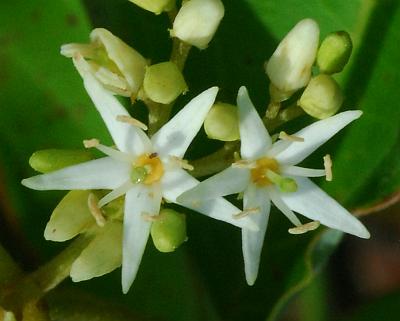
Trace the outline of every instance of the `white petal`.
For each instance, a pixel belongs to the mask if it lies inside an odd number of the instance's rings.
[[[280,193],[274,186],[272,186],[268,188],[268,195],[273,203],[295,226],[299,226],[302,225],[300,221],[295,214],[284,201],[283,201],[281,196],[285,194],[284,193]]]
[[[362,114],[362,112],[358,110],[350,111],[343,112],[329,118],[322,120],[316,122],[294,134],[295,136],[304,138],[304,142],[294,142],[286,149],[277,155],[276,158],[281,164],[290,165],[297,164],[303,160],[320,146],[323,144],[344,127],[354,120],[359,118]]]
[[[370,234],[361,222],[359,221],[343,207],[307,178],[293,177],[297,181],[298,189],[295,193],[282,193],[280,194],[283,201],[293,210],[313,220],[316,220],[329,227],[336,229],[364,238],[369,238]]]
[[[208,112],[214,103],[218,91],[218,87],[212,87],[195,97],[152,137],[153,146],[155,151],[162,155],[173,155],[179,157],[183,157],[188,147],[200,129]]]
[[[326,175],[326,174],[325,170],[321,169],[314,169],[306,168],[295,166],[284,166],[280,168],[282,174],[285,175],[301,176],[306,177],[321,177]]]
[[[135,184],[133,188],[128,191],[125,198],[124,228],[123,239],[122,281],[123,293],[127,293],[135,278],[144,252],[150,231],[151,222],[144,219],[142,214],[149,215],[158,215],[161,201],[161,193],[158,185],[153,185],[149,187],[143,184]]]
[[[230,167],[217,174],[203,181],[192,189],[185,192],[178,197],[178,201],[184,203],[193,202],[197,202],[201,200],[214,199],[218,197],[224,196],[241,192],[243,192],[249,183],[250,177],[250,173],[248,169]]]
[[[60,170],[46,174],[34,176],[30,178],[22,180],[22,184],[29,188],[37,190],[71,190],[102,189],[113,189],[121,185],[129,176],[130,167],[128,163],[118,161],[108,157],[98,159],[65,168]]]
[[[262,249],[263,244],[268,222],[270,210],[270,201],[264,188],[257,188],[251,183],[244,193],[244,210],[254,208],[259,208],[259,213],[251,214],[253,219],[259,227],[259,231],[253,231],[246,229],[242,229],[242,248],[244,260],[246,280],[249,285],[253,285],[257,277]]]
[[[246,217],[239,219],[234,218],[234,215],[242,211],[221,197],[214,199],[196,202],[189,202],[185,203],[177,201],[177,197],[187,190],[188,190],[196,186],[199,182],[182,169],[178,168],[177,169],[166,172],[163,177],[162,182],[162,186],[163,196],[166,200],[186,207],[206,215],[215,219],[223,221],[242,228],[248,228],[252,230],[258,230],[257,226],[254,223],[249,217]]]
[[[265,155],[267,151],[271,146],[271,138],[250,99],[246,88],[243,85],[239,90],[237,99],[237,103],[239,111],[239,127],[241,139],[241,156],[245,159],[253,159],[261,157]]]
[[[120,151],[129,153],[136,156],[140,155],[147,152],[151,152],[151,145],[150,141],[144,132],[140,129],[129,124],[117,121],[117,116],[122,115],[130,116],[129,114],[116,97],[106,90],[90,72],[87,66],[87,62],[82,57],[78,56],[73,59],[75,66],[79,71],[84,81],[84,85],[95,106],[103,119],[116,145]]]

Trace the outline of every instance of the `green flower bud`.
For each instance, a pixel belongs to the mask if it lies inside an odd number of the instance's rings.
[[[86,150],[72,150],[50,149],[45,150],[41,150],[36,152],[30,157],[29,161],[29,165],[35,170],[42,173],[46,173],[61,169],[70,166],[92,160],[93,158],[90,152]]]
[[[98,229],[95,237],[74,262],[71,268],[70,275],[73,281],[76,282],[87,280],[96,277],[101,276],[110,272],[121,266],[122,260],[122,235],[123,227],[122,222],[109,221],[103,228]]]
[[[161,252],[172,252],[184,242],[187,240],[186,229],[186,219],[185,215],[170,209],[163,209],[156,218],[151,227],[151,234],[155,247]]]
[[[169,11],[173,9],[175,5],[175,0],[129,0],[129,1],[146,10],[154,13],[158,15],[164,11]]]
[[[188,43],[200,49],[205,49],[208,45],[215,33],[224,15],[224,6],[220,0],[191,0],[186,2],[185,2],[179,11],[173,23],[173,28],[170,32],[172,37],[176,37],[187,43]]]
[[[209,138],[224,141],[234,141],[240,139],[239,127],[238,112],[237,107],[229,104],[223,103],[216,103],[210,110],[204,122],[204,128],[206,133]]]
[[[60,202],[54,210],[49,221],[46,226],[44,233],[44,236],[46,240],[61,242],[69,240],[86,230],[90,226],[96,223],[88,207],[88,199],[89,195],[93,191],[75,190],[69,192]]]
[[[146,94],[150,99],[157,103],[168,104],[175,100],[179,95],[188,90],[188,88],[182,74],[173,62],[168,61],[150,66],[146,68],[143,87]]]
[[[142,85],[147,61],[136,51],[120,39],[107,30],[102,28],[96,28],[90,34],[91,44],[75,44],[77,43],[66,44],[61,47],[61,54],[67,57],[73,58],[77,56],[83,56],[87,61],[89,70],[102,84],[107,89],[119,95],[136,98],[138,92]],[[83,73],[80,65],[75,64],[79,72]]]
[[[0,320],[5,321],[16,321],[15,314],[14,316],[13,312],[8,311],[4,310],[0,305]]]
[[[338,84],[330,75],[320,74],[312,79],[309,83],[298,102],[298,104],[305,112],[314,117],[319,119],[323,119],[331,116],[337,112],[341,106],[344,98],[341,90]]]
[[[339,31],[330,34],[324,39],[318,51],[317,58],[317,64],[321,72],[322,73],[331,74],[341,72],[347,63],[351,55],[352,49],[352,41],[349,34],[344,31]]]

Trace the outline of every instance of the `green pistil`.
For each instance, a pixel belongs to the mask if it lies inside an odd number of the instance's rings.
[[[136,184],[144,182],[147,177],[149,173],[147,169],[143,166],[144,167],[134,167],[131,172],[130,177],[132,183]]]
[[[280,175],[270,170],[267,170],[266,175],[271,182],[278,186],[281,192],[289,193],[296,192],[298,188],[297,184],[295,180],[287,177],[283,177]]]

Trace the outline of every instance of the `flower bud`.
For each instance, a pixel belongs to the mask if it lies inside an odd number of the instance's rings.
[[[146,61],[140,54],[106,29],[98,28],[92,31],[90,35],[91,40],[91,44],[66,44],[61,47],[61,54],[67,57],[81,56],[85,58],[89,65],[91,73],[102,83],[105,88],[115,93],[123,96],[136,98],[137,93],[142,85],[145,71]]]
[[[74,282],[79,282],[103,275],[112,271],[121,266],[122,260],[122,241],[123,227],[122,222],[114,221],[110,221],[102,228],[97,230],[96,236],[82,252],[72,265],[70,275]]]
[[[49,221],[46,226],[44,234],[45,239],[58,242],[62,242],[71,239],[82,232],[86,230],[87,227],[95,223],[94,219],[88,208],[88,198],[91,191],[78,190],[74,190],[69,192],[60,202],[54,210]]]
[[[151,234],[155,247],[161,252],[172,252],[184,242],[187,240],[186,229],[186,219],[185,215],[170,209],[162,209],[156,219],[152,224],[151,229]]]
[[[319,119],[323,119],[331,116],[337,112],[343,103],[343,94],[338,84],[330,75],[320,74],[312,79],[309,83],[298,102],[298,104],[305,112],[314,117]]]
[[[168,104],[175,100],[179,95],[185,92],[188,88],[182,74],[179,70],[175,63],[169,61],[149,66],[146,69],[143,86],[145,94],[153,101],[164,104]]]
[[[29,160],[29,165],[35,170],[42,173],[46,173],[61,169],[70,166],[92,160],[93,158],[90,152],[86,150],[72,150],[50,149],[45,150],[41,150],[33,153]]]
[[[173,23],[173,28],[170,32],[172,37],[176,37],[187,43],[188,43],[200,49],[205,49],[208,45],[215,33],[224,15],[224,6],[220,0],[191,0],[186,2],[185,2],[179,11]]]
[[[234,141],[240,139],[239,127],[238,112],[237,107],[229,104],[223,103],[216,103],[210,110],[204,122],[204,128],[206,133],[209,138],[224,141]]]
[[[318,46],[319,36],[319,28],[317,23],[311,19],[304,19],[299,22],[285,37],[280,43],[270,59],[266,65],[266,72],[272,83],[278,90],[282,92],[282,96],[290,97],[292,93],[306,85],[310,79],[312,66],[315,60]]]
[[[158,15],[164,11],[169,11],[173,9],[175,5],[175,0],[129,0],[129,1],[146,10],[154,13]]]
[[[352,42],[350,36],[347,32],[343,31],[339,31],[330,34],[324,39],[318,51],[317,58],[317,64],[322,74],[323,73],[330,74],[337,73],[343,70],[349,59],[352,51]]]

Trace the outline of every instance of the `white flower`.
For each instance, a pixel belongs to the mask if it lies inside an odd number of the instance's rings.
[[[210,88],[193,99],[173,118],[158,131],[150,140],[140,128],[119,120],[134,121],[116,98],[103,87],[87,68],[87,62],[81,57],[75,57],[75,63],[84,80],[84,86],[102,117],[118,149],[105,146],[94,140],[87,142],[106,154],[106,157],[69,167],[50,173],[22,180],[22,184],[30,188],[38,190],[71,190],[106,189],[113,190],[99,201],[100,207],[122,195],[125,195],[122,276],[123,293],[126,293],[134,280],[142,257],[149,234],[151,224],[150,216],[159,214],[162,197],[168,202],[180,204],[176,199],[181,193],[195,186],[199,183],[183,169],[184,163],[181,159],[193,139],[199,130],[209,110],[213,104],[218,91],[217,87]],[[258,229],[250,219],[239,221],[232,218],[233,214],[240,211],[221,197],[217,199],[186,206],[213,218],[225,221],[242,228]]]
[[[272,144],[271,138],[251,102],[245,87],[240,87],[237,104],[239,109],[242,160],[233,165],[222,172],[204,181],[192,189],[179,196],[178,200],[185,203],[208,200],[218,197],[236,193],[244,192],[242,217],[247,214],[252,216],[258,223],[259,231],[242,230],[242,244],[245,266],[246,279],[249,285],[254,284],[258,273],[259,261],[272,201],[277,208],[281,210],[296,227],[290,232],[297,234],[317,227],[319,222],[329,227],[343,231],[364,238],[369,238],[370,234],[364,226],[345,209],[306,177],[325,176],[325,171],[294,166],[304,159],[341,129],[354,120],[360,117],[362,111],[347,111],[326,119],[317,122],[299,131],[293,136],[291,141],[282,140]],[[297,212],[313,220],[318,221],[302,225],[293,211]]]

